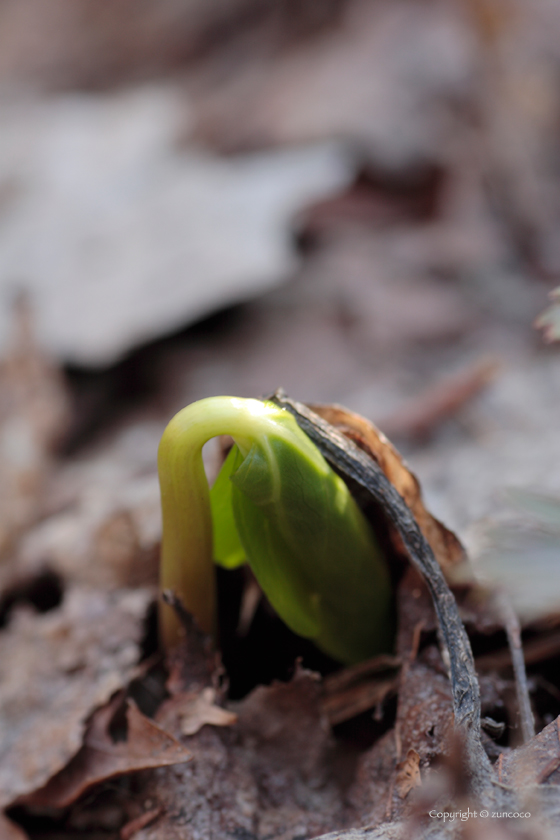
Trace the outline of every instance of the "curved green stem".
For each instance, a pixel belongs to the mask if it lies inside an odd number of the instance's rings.
[[[174,590],[181,598],[186,608],[195,618],[203,631],[214,634],[216,630],[216,590],[212,546],[212,526],[208,486],[202,460],[202,447],[211,438],[224,434],[231,435],[245,457],[256,439],[264,440],[271,435],[293,443],[293,433],[285,424],[286,412],[271,403],[232,397],[214,397],[196,402],[179,412],[168,425],[161,440],[158,453],[158,465],[162,504],[163,532],[160,571],[161,587]],[[180,640],[180,626],[174,611],[163,603],[160,609],[160,631],[164,646],[168,649]],[[304,455],[321,471],[329,469],[322,457],[311,442],[304,436]],[[298,437],[298,446],[302,450],[302,442]]]

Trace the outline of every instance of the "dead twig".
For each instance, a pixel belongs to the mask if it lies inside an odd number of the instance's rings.
[[[122,827],[120,831],[120,840],[130,840],[138,832],[153,822],[162,814],[164,809],[161,805],[157,807],[147,811],[134,819],[131,820]]]
[[[333,694],[346,688],[360,679],[367,677],[373,674],[400,668],[402,661],[400,657],[385,654],[381,654],[363,662],[352,665],[325,677],[323,681],[323,686],[326,694]]]
[[[518,619],[509,600],[502,592],[495,596],[495,604],[506,633],[513,666],[522,736],[524,743],[530,740],[535,734],[535,727],[533,714],[531,706],[521,639],[521,631]]]
[[[319,448],[325,458],[349,485],[358,498],[374,500],[397,530],[415,568],[420,572],[430,592],[445,643],[449,653],[455,726],[460,730],[465,742],[467,770],[474,785],[481,790],[486,788],[492,771],[490,763],[483,748],[480,735],[480,693],[470,643],[459,614],[456,602],[430,546],[424,537],[412,513],[383,472],[377,463],[334,428],[301,404],[291,400],[280,390],[270,397],[276,404],[285,408],[292,413],[300,426]]]
[[[377,423],[391,439],[396,437],[423,440],[430,436],[437,426],[460,411],[463,406],[483,390],[495,377],[499,365],[495,360],[487,359],[478,362],[435,384],[402,406],[395,412],[381,420]]]
[[[560,651],[560,632],[556,631],[548,635],[528,640],[524,645],[524,658],[525,664],[535,664],[558,655]],[[500,671],[512,667],[512,661],[511,648],[508,647],[476,658],[477,672]]]
[[[374,707],[380,707],[389,696],[396,692],[399,681],[398,671],[402,663],[400,657],[382,654],[365,661],[348,667],[323,678],[323,692],[322,709],[328,720],[330,725],[334,726]],[[382,677],[373,676],[384,672]]]
[[[425,622],[422,620],[415,625],[413,632],[413,636],[412,640],[411,649],[409,653],[407,665],[415,661],[416,657],[417,657],[420,645],[421,635],[425,625]]]
[[[352,718],[382,703],[388,697],[396,692],[399,681],[398,676],[388,679],[375,681],[369,681],[326,696],[321,704],[321,708],[331,726],[334,726]]]

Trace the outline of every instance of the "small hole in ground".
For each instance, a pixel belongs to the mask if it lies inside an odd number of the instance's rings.
[[[149,606],[144,621],[144,633],[141,641],[140,650],[141,648],[140,662],[143,662],[158,652],[159,648],[158,627],[158,609],[157,602],[153,601]]]
[[[45,569],[36,576],[21,581],[4,593],[0,599],[0,628],[5,627],[9,620],[12,610],[17,606],[24,604],[30,604],[40,613],[44,613],[56,608],[61,604],[64,593],[63,581],[60,575],[49,569]]]
[[[229,695],[232,700],[243,699],[255,686],[271,684],[274,680],[289,681],[293,674],[296,660],[301,659],[302,666],[325,675],[339,668],[340,664],[322,652],[311,642],[295,634],[279,619],[263,596],[258,604],[246,635],[240,636],[238,630],[240,607],[246,580],[246,570],[242,568],[230,571],[217,567],[221,657],[229,679]]]
[[[275,679],[285,683],[293,677],[296,660],[300,660],[303,667],[325,676],[340,669],[342,665],[322,652],[310,641],[296,635],[279,619],[262,595],[246,635],[240,637],[238,630],[240,607],[248,574],[245,568],[229,571],[217,567],[221,657],[229,682],[229,699],[241,700],[258,685],[270,685]],[[333,764],[341,763],[344,777],[353,778],[353,770],[359,754],[376,742],[394,723],[396,715],[396,698],[390,698],[383,705],[381,719],[376,719],[372,708],[335,727],[332,732],[341,747]]]

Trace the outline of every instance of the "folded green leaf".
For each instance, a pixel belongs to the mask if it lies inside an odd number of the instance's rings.
[[[246,553],[240,541],[234,517],[232,494],[233,486],[230,479],[232,474],[242,463],[243,457],[240,453],[238,447],[234,444],[228,455],[210,492],[210,498],[213,532],[213,557],[215,562],[227,569],[233,569],[244,564],[246,560]]]
[[[208,570],[212,559],[230,569],[246,559],[276,612],[294,632],[311,639],[326,652],[343,662],[354,662],[389,648],[392,636],[390,582],[382,553],[368,524],[342,480],[332,470],[289,413],[272,404],[234,398],[214,398],[193,404],[175,417],[163,436],[159,455],[164,527],[162,555],[162,583],[171,586],[169,568],[175,569],[178,592],[205,629],[212,629],[213,621]],[[207,500],[207,488],[200,487],[199,455],[204,441],[220,433],[232,434],[237,445],[231,451]],[[212,512],[212,526],[202,520],[204,503]],[[199,603],[200,593],[206,593],[206,600]]]

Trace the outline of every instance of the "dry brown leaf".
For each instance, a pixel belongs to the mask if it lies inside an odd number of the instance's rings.
[[[16,309],[14,342],[8,357],[0,362],[0,558],[12,547],[17,537],[39,514],[41,494],[47,477],[52,468],[54,445],[60,441],[69,421],[69,401],[60,371],[54,367],[35,343],[31,315],[27,303],[21,299]]]
[[[215,840],[231,840],[231,836],[292,838],[299,835],[312,836],[344,824],[343,794],[332,776],[330,761],[333,741],[321,713],[321,683],[313,674],[299,670],[292,682],[259,687],[237,705],[238,720],[234,729],[205,726],[189,738],[188,746],[193,756],[192,762],[172,768],[162,768],[140,779],[139,798],[163,809],[160,819],[142,830],[142,840],[204,840],[210,836]],[[163,704],[156,719],[177,737],[181,731],[183,708],[181,694],[176,694]],[[195,682],[199,681],[195,662]]]
[[[181,730],[182,734],[188,736],[193,735],[205,725],[219,726],[230,726],[237,722],[237,715],[215,704],[216,696],[216,690],[211,687],[207,687],[197,694],[191,694],[179,695],[176,699],[180,704],[180,710]]]
[[[355,812],[353,823],[377,825],[389,817],[398,818],[406,812],[404,797],[398,794],[397,782],[400,770],[399,763],[402,755],[412,751],[418,755],[423,764],[429,765],[434,758],[445,752],[449,737],[453,730],[453,717],[450,687],[447,678],[430,667],[419,663],[414,663],[403,675],[399,693],[396,727],[378,741],[361,757],[355,781],[350,791],[350,799]]]
[[[560,716],[529,741],[503,757],[498,763],[497,770],[501,782],[512,786],[517,789],[521,789],[539,784],[551,784],[560,785]]]
[[[397,793],[401,799],[405,799],[408,794],[413,788],[421,786],[422,782],[420,772],[420,755],[413,749],[409,749],[406,757],[403,762],[400,762],[397,768],[397,773],[395,783]]]
[[[420,485],[415,475],[410,471],[393,445],[375,425],[363,417],[340,406],[326,406],[310,405],[311,409],[325,420],[337,428],[375,459],[385,474],[411,510],[424,536],[430,545],[438,561],[444,570],[464,559],[464,549],[455,535],[427,511],[423,503]]]
[[[76,587],[67,592],[60,607],[42,615],[34,615],[27,611],[16,612],[0,637],[0,807],[41,787],[65,766],[81,747],[86,720],[95,708],[103,704],[134,675],[139,657],[145,617],[152,595],[149,590],[125,590],[107,593]]]
[[[136,771],[178,764],[188,761],[192,757],[189,751],[172,736],[140,712],[134,703],[129,699],[126,711],[128,728],[126,741],[113,741],[109,731],[111,722],[122,700],[118,695],[116,700],[96,712],[87,728],[83,746],[66,767],[48,781],[44,787],[22,798],[18,804],[24,804],[32,808],[66,808],[92,787],[113,777]]]
[[[284,772],[307,775],[315,773],[321,764],[321,758],[329,741],[328,728],[322,716],[321,699],[322,691],[319,676],[299,667],[290,683],[275,682],[270,686],[258,686],[243,700],[238,709],[238,729],[248,741],[258,740],[261,744],[262,752],[256,749],[254,758],[265,775],[271,772],[265,765],[285,764]]]
[[[449,737],[453,730],[453,717],[451,689],[437,650],[432,648],[433,654],[427,664],[416,660],[421,630],[433,627],[434,616],[428,595],[414,570],[410,569],[398,588],[397,597],[399,616],[397,651],[402,661],[395,726],[360,757],[355,779],[349,791],[353,824],[376,826],[388,819],[396,820],[407,813],[408,804],[400,794],[397,785],[403,755],[407,756],[410,751],[417,754],[423,766],[429,766],[435,757],[445,752]]]
[[[47,496],[43,495],[39,520],[23,534],[12,563],[0,566],[0,588],[11,587],[14,577],[32,575],[44,567],[46,557],[51,569],[69,582],[110,589],[156,584],[161,524],[160,505],[156,463],[157,444],[163,427],[138,423],[85,456],[60,462],[49,477]]]
[[[161,818],[142,829],[142,840],[202,840],[211,837],[215,840],[231,840],[232,836],[249,837],[253,831],[259,808],[259,795],[257,783],[232,747],[230,730],[205,725],[194,735],[189,738],[188,747],[194,759],[190,762],[167,768],[161,768],[149,774],[141,774],[137,794],[140,801],[149,801],[162,809]],[[167,728],[180,738],[180,717],[174,711],[174,697],[158,717],[164,720]]]

